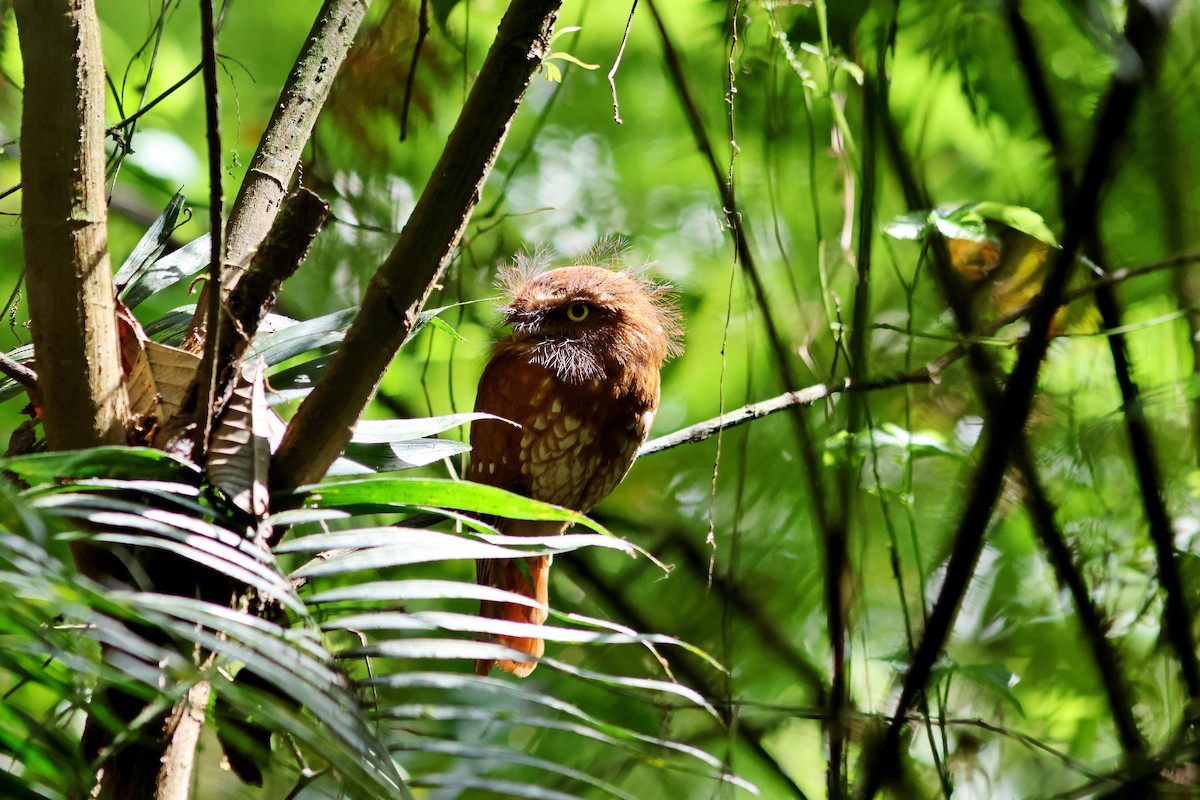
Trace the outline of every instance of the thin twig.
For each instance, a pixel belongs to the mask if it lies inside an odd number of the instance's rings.
[[[183,87],[193,78],[202,72],[203,64],[199,64],[170,87],[165,90],[151,101],[140,108],[135,112],[107,129],[107,134],[111,136],[134,124],[143,116],[155,108],[158,104],[167,99],[176,91]]]
[[[33,392],[37,390],[37,373],[32,369],[12,359],[6,354],[0,353],[0,372],[9,377],[28,391]]]
[[[857,384],[845,379],[834,380],[781,394],[773,398],[747,405],[724,414],[648,441],[639,450],[638,457],[649,455],[683,445],[703,441],[722,429],[735,427],[790,408],[795,405],[811,405],[827,397],[840,393],[872,391],[905,385],[937,383],[942,372],[964,356],[968,347],[993,335],[1000,329],[1028,317],[1034,308],[1032,301],[993,321],[978,333],[963,338],[960,343],[918,369],[892,375],[866,379]],[[1077,300],[1105,285],[1110,285],[1139,276],[1200,261],[1200,251],[1192,251],[1173,257],[1113,271],[1067,293],[1064,302]]]
[[[266,237],[291,183],[304,148],[308,145],[317,118],[326,101],[331,87],[370,4],[370,0],[325,0],[281,91],[272,115],[232,205],[225,231],[226,244],[220,284],[206,283],[191,323],[193,336],[207,326],[212,302],[208,295],[219,288],[226,295],[249,260],[249,255]]]
[[[221,144],[217,66],[217,34],[214,23],[213,0],[200,0],[202,32],[202,63],[205,94],[206,130],[210,206],[209,215],[211,244],[208,283],[211,287],[220,287],[223,264],[223,194],[221,160]],[[205,340],[203,360],[197,374],[198,397],[197,414],[198,425],[193,439],[198,452],[206,450],[213,423],[211,399],[215,397],[217,376],[216,360],[219,344],[219,326],[214,326]],[[209,291],[207,314],[211,321],[219,318],[221,296],[219,291]]]
[[[720,431],[754,421],[778,412],[811,405],[827,397],[840,393],[869,391],[911,384],[934,383],[934,374],[927,366],[910,372],[864,380],[857,383],[848,378],[837,379],[814,385],[795,391],[789,391],[775,397],[744,406],[716,417],[653,439],[645,443],[637,454],[639,458],[679,446],[704,441]]]
[[[614,121],[618,124],[624,124],[620,116],[618,95],[615,83],[615,77],[621,63],[629,36],[638,0],[633,0],[618,53],[610,70],[606,75],[611,89],[614,112]]]
[[[724,221],[732,233],[738,261],[751,284],[777,370],[784,386],[797,386],[789,348],[785,342],[772,313],[765,285],[758,269],[732,188],[725,179],[706,131],[697,105],[691,94],[680,58],[654,0],[647,0],[663,46],[664,59],[698,149],[708,165],[721,201]],[[814,516],[825,541],[842,535],[842,531],[833,529],[823,477],[823,467],[819,460],[807,417],[797,406],[789,416],[794,425],[799,453],[804,465],[804,476],[809,486],[809,499]]]
[[[416,40],[414,44],[405,87],[405,92],[402,105],[400,124],[400,142],[407,141],[409,115],[415,84],[415,77],[419,62],[421,49],[429,33],[428,14],[428,0],[421,0],[418,15],[418,28]]]

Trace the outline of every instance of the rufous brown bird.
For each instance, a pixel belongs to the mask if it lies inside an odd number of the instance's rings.
[[[501,272],[501,282],[512,298],[502,312],[513,333],[497,341],[479,382],[475,410],[492,414],[517,424],[485,419],[472,424],[470,479],[585,513],[610,493],[625,476],[649,430],[659,402],[661,365],[679,350],[679,317],[665,289],[640,272],[579,265],[537,273],[540,264],[519,258],[517,266]],[[547,617],[549,555],[513,560],[478,560],[477,579],[482,584],[518,593],[536,601],[540,607],[493,601],[481,602],[481,614],[489,618],[542,625]],[[533,636],[498,636],[497,641],[528,655],[528,660],[497,660],[495,665],[522,678],[532,672],[543,652],[543,641]],[[509,535],[552,535],[564,532],[565,523],[499,520],[498,529]],[[486,676],[494,664],[491,659],[478,660],[475,673]]]

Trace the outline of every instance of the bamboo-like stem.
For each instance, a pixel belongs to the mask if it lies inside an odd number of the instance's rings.
[[[375,391],[394,354],[408,337],[426,300],[455,251],[530,80],[549,50],[549,38],[562,0],[515,0],[504,15],[492,46],[430,180],[388,258],[371,279],[361,309],[326,374],[299,407],[272,462],[272,487],[286,490],[321,478],[349,441],[353,425]]]
[[[60,450],[124,443],[129,406],[120,360],[106,222],[104,127],[104,76],[99,25],[93,0],[19,0],[14,3],[25,73],[21,166],[22,185],[39,187],[23,198],[22,223],[27,290],[46,438],[50,448]]]

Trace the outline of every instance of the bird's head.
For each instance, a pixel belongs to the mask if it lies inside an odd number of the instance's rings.
[[[619,379],[624,372],[645,367],[657,371],[668,357],[679,353],[679,316],[672,303],[667,289],[637,271],[580,265],[535,272],[519,261],[517,266],[504,271],[500,279],[512,298],[502,311],[514,331],[507,341],[528,353],[532,361],[553,370],[563,381],[579,384],[590,380]]]

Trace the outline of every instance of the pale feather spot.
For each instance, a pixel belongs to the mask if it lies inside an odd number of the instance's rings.
[[[494,474],[495,472],[495,466],[497,466],[493,463],[489,463],[488,466],[488,470],[489,474]]]
[[[569,434],[559,438],[558,443],[560,448],[564,450],[573,446],[577,441],[577,436],[574,434]]]
[[[533,427],[539,431],[544,431],[548,426],[548,421],[545,415],[540,415],[534,420]]]
[[[531,444],[533,439],[533,434],[530,432],[526,432],[523,436],[520,442],[520,446],[523,450],[527,448]]]
[[[562,408],[561,402],[556,398],[551,405],[551,413],[556,414],[561,412]]]
[[[653,424],[655,413],[654,411],[647,411],[641,415],[640,421],[641,425],[640,432],[643,437],[648,434]]]
[[[581,419],[572,416],[568,416],[563,419],[563,426],[566,432],[570,432],[579,428],[581,424]]]

